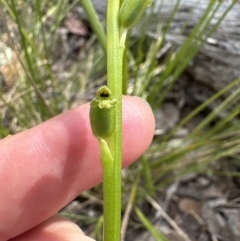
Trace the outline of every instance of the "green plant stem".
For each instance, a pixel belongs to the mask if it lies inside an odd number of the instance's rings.
[[[123,72],[122,89],[122,93],[123,95],[127,95],[127,86],[129,77],[128,68],[128,60],[127,51],[129,43],[129,39],[128,35],[127,35],[125,43],[125,48],[123,56]]]
[[[104,232],[104,241],[120,241],[121,217],[121,178],[122,156],[122,68],[124,47],[120,46],[119,31],[118,17],[120,2],[120,0],[108,0],[107,17],[107,76],[108,86],[112,93],[112,97],[118,100],[118,102],[115,107],[116,114],[115,117],[115,130],[108,143],[110,151],[113,157],[113,165],[109,165],[109,169],[104,169]]]
[[[100,43],[105,54],[107,53],[106,40],[106,35],[104,31],[103,27],[93,6],[90,0],[79,0],[79,1],[88,17],[88,19],[90,23],[92,28],[98,39],[99,43]]]

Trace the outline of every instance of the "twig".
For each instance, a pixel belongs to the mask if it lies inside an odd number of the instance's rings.
[[[147,194],[146,197],[146,198],[149,202],[162,216],[176,232],[187,241],[191,241],[187,235],[188,234],[185,234],[182,230],[171,218],[162,208],[154,199]]]

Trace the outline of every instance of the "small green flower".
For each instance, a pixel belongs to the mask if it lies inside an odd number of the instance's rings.
[[[113,134],[115,123],[115,107],[114,107],[118,102],[117,100],[112,98],[110,89],[109,89],[105,86],[103,86],[97,91],[96,96],[91,102],[90,105],[91,106],[90,111],[90,120],[92,131],[95,137],[99,139],[103,139],[106,140]]]
[[[119,16],[119,23],[121,28],[127,29],[131,29],[139,20],[142,16],[146,8],[151,5],[152,1],[153,0],[124,0],[124,1],[120,9]]]

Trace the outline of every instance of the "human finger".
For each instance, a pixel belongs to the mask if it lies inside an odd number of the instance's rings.
[[[74,198],[81,192],[94,186],[101,182],[102,178],[102,170],[99,155],[98,144],[91,132],[89,121],[89,104],[87,104],[51,119],[31,129],[0,141],[0,158],[0,190],[2,195],[0,205],[0,241],[7,240],[20,234],[42,222],[51,216]],[[152,112],[148,104],[141,99],[136,97],[123,97],[123,166],[128,165],[138,158],[147,148],[151,142],[154,130],[154,120]]]
[[[84,234],[80,228],[74,223],[67,219],[59,215],[54,215],[40,224],[31,229],[26,232],[15,238],[11,239],[11,241],[65,241],[94,241],[93,239],[85,235]]]

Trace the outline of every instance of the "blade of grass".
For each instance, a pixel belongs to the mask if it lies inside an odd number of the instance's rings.
[[[137,185],[138,181],[136,181],[132,186],[130,195],[128,199],[127,205],[124,213],[122,221],[121,236],[121,241],[124,241],[125,239],[126,232],[130,215],[131,214],[134,203],[136,197],[136,193]]]
[[[44,66],[48,73],[51,81],[52,82],[52,86],[58,89],[62,97],[61,102],[63,101],[67,103],[68,101],[61,87],[58,83],[52,72],[51,64],[50,63],[51,61],[50,52],[47,41],[47,37],[45,32],[45,28],[43,20],[43,10],[41,6],[42,1],[38,0],[36,2],[36,15],[38,24],[35,25],[39,25],[40,30],[39,33],[41,30],[41,39],[43,43],[43,47],[44,57],[42,57],[46,60],[45,63],[46,63]],[[54,112],[57,113],[58,113],[58,111],[57,107],[61,104],[57,98],[52,98],[53,102],[55,102],[53,106],[54,106]]]
[[[152,177],[150,166],[148,161],[146,157],[143,155],[141,158],[142,171],[145,179],[145,188],[147,192],[148,194],[149,192],[149,195],[153,196],[155,192],[154,183]]]
[[[149,203],[153,206],[155,210],[159,212],[160,214],[168,223],[182,238],[183,236],[184,241],[191,241],[188,237],[181,229],[171,218],[158,203],[158,202],[155,201],[150,195],[146,194],[146,198]]]
[[[96,225],[95,226],[94,230],[94,234],[93,238],[97,240],[102,240],[102,231],[101,233],[103,226],[103,216],[100,216],[98,220]]]
[[[222,3],[220,2],[216,3],[215,1],[210,1],[208,6],[198,24],[189,36],[182,46],[175,58],[170,63],[168,62],[166,70],[162,73],[160,81],[156,84],[158,85],[153,87],[154,91],[151,94],[148,99],[152,104],[152,101],[156,107],[160,105],[178,77],[182,72],[185,68],[189,62],[197,53],[206,41],[207,39],[219,25],[223,19],[230,10],[237,2],[236,0],[227,7],[225,11],[222,15],[210,30],[208,30],[209,25],[211,20],[217,12]],[[158,100],[154,102],[153,101],[157,96],[159,92],[163,87],[163,83],[167,84],[165,89]],[[174,73],[171,75],[172,71]]]
[[[160,49],[161,46],[163,41],[163,38],[160,36],[157,40],[152,43],[147,54],[146,59],[144,64],[140,64],[143,65],[143,68],[138,68],[138,75],[136,78],[135,86],[134,90],[133,95],[137,95],[141,96],[145,93],[146,89],[150,82],[153,74],[153,72],[157,65],[157,54]]]
[[[50,107],[47,104],[45,100],[42,95],[41,91],[38,88],[35,81],[36,77],[35,75],[36,75],[32,64],[31,59],[28,48],[27,42],[25,37],[25,33],[23,30],[19,16],[16,6],[16,1],[12,0],[11,1],[11,8],[15,16],[16,21],[22,42],[23,47],[27,64],[28,68],[28,71],[26,71],[26,69],[22,62],[22,65],[25,70],[27,74],[29,72],[28,77],[30,77],[30,81],[34,88],[36,92],[42,106],[42,110],[45,112],[48,117],[50,117],[54,116],[54,114]]]
[[[142,223],[143,225],[154,238],[158,241],[168,241],[168,239],[158,230],[156,228],[150,221],[143,213],[139,208],[136,207],[134,208],[135,212]]]
[[[106,56],[107,51],[106,36],[105,32],[104,31],[103,26],[100,21],[96,12],[91,2],[92,1],[80,0],[79,1],[84,9],[84,10],[88,17],[88,19],[94,32],[95,33],[102,48]]]
[[[190,136],[195,135],[207,125],[221,112],[234,102],[237,102],[235,101],[239,100],[240,88],[238,88],[226,99],[217,107],[200,123],[194,129],[191,133]]]
[[[155,106],[159,106],[165,98],[167,94],[172,87],[177,78],[182,72],[190,61],[197,53],[200,48],[198,41],[202,41],[202,46],[204,43],[204,39],[201,40],[201,36],[202,36],[206,27],[206,20],[209,16],[213,9],[214,5],[213,1],[210,1],[206,10],[205,10],[203,15],[199,22],[189,36],[184,42],[180,49],[177,53],[171,60],[171,61],[167,63],[167,66],[165,70],[162,74],[158,86],[154,90],[154,94],[150,96],[149,101],[152,102],[157,97],[159,90],[163,88],[165,82],[168,83],[165,89],[161,95],[155,103]]]
[[[238,79],[232,82],[222,89],[215,94],[200,105],[193,111],[182,120],[169,134],[164,137],[163,142],[166,141],[173,136],[176,131],[183,126],[188,122],[195,116],[199,113],[211,103],[221,96],[225,94],[227,91],[231,90],[231,89],[239,84],[240,84],[240,79]]]

